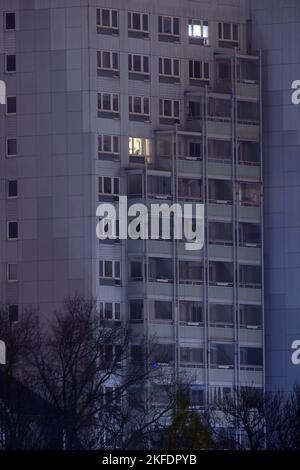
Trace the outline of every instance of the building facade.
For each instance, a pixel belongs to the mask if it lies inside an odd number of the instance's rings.
[[[264,122],[264,139],[265,247],[266,348],[266,379],[268,388],[290,391],[295,383],[300,381],[300,369],[297,350],[300,337],[300,301],[298,284],[300,261],[299,228],[300,224],[299,205],[299,180],[300,176],[299,157],[299,106],[292,103],[292,83],[300,77],[299,41],[300,33],[300,2],[289,0],[282,2],[252,0],[253,38],[255,46],[261,47],[263,58]]]
[[[63,298],[76,292],[96,298],[103,318],[130,322],[135,333],[157,338],[155,362],[193,375],[192,404],[199,405],[221,398],[238,386],[264,387],[264,340],[262,210],[261,63],[259,52],[252,50],[247,0],[205,1],[68,0],[3,0],[2,5],[1,51],[3,56],[0,73],[7,83],[7,106],[1,117],[1,273],[0,296],[10,307],[12,318],[16,318],[18,308],[37,304],[43,316],[48,317]],[[99,202],[110,202],[118,206],[119,195],[127,195],[129,204],[202,202],[205,208],[205,243],[202,251],[186,251],[184,240],[131,240],[99,241],[96,236],[96,210]]]

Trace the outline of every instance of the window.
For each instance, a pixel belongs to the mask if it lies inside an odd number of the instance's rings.
[[[211,349],[210,353],[211,357],[211,364],[214,366],[224,367],[228,368],[234,366],[234,348],[233,344],[227,344],[223,343],[216,344],[218,343],[215,343],[211,345]]]
[[[120,280],[120,261],[102,260],[100,260],[99,265],[99,269],[100,279],[111,279]]]
[[[7,281],[10,282],[17,282],[18,280],[18,275],[17,271],[18,265],[15,263],[12,264],[8,263],[7,266]]]
[[[6,12],[5,15],[5,30],[8,31],[15,30],[16,28],[15,13],[13,12]]]
[[[261,306],[257,305],[240,305],[239,313],[240,317],[240,323],[242,327],[253,329],[261,328],[262,324],[262,310]]]
[[[143,262],[139,260],[132,260],[131,259],[129,268],[130,270],[129,274],[131,279],[138,280],[144,279],[143,278]]]
[[[261,266],[249,265],[239,265],[240,286],[243,287],[261,288],[262,276],[262,271]]]
[[[128,12],[128,28],[129,32],[133,31],[138,32],[149,33],[149,15],[147,14],[131,12]]]
[[[111,177],[101,176],[103,177],[99,177],[99,195],[119,195],[119,178],[117,177]]]
[[[180,322],[187,324],[192,323],[193,325],[202,323],[203,321],[203,311],[202,304],[199,302],[185,302],[181,301],[179,305]]]
[[[132,114],[137,114],[147,116],[151,115],[150,114],[150,99],[147,97],[133,96],[129,96],[129,113]]]
[[[103,344],[103,359],[105,363],[110,363],[110,364],[114,361],[118,364],[120,364],[122,355],[122,349],[120,345],[105,344],[104,346]]]
[[[234,310],[232,305],[212,304],[210,306],[210,322],[212,325],[221,326],[233,326],[234,324]]]
[[[16,180],[9,180],[7,183],[7,197],[10,198],[14,198],[18,196],[18,181]]]
[[[100,315],[102,319],[117,321],[121,321],[121,312],[120,303],[116,302],[101,302],[100,305]]]
[[[198,284],[202,283],[203,275],[203,267],[201,262],[199,261],[179,261],[179,279],[180,283],[193,283]]]
[[[252,367],[257,367],[261,368],[263,364],[263,357],[262,350],[261,348],[245,347],[241,347],[240,349],[241,365],[243,368]]]
[[[112,154],[116,155],[119,154],[119,136],[111,135],[99,135],[98,138],[98,153]]]
[[[161,118],[168,118],[172,119],[179,120],[180,106],[179,101],[175,100],[165,99],[160,99],[159,104],[160,119]]]
[[[189,19],[188,26],[188,34],[190,43],[195,42],[200,43],[204,45],[208,45],[209,43],[209,26],[207,21],[204,21],[196,19]]]
[[[149,75],[149,56],[134,54],[129,54],[128,57],[128,68],[129,72],[131,72],[141,74],[145,74]]]
[[[114,113],[118,113],[119,111],[119,96],[118,94],[114,94],[98,93],[98,113],[101,112],[105,112],[105,113],[109,112]]]
[[[191,79],[198,80],[202,80],[209,81],[209,63],[207,62],[196,60],[190,60],[189,63],[189,78]]]
[[[172,344],[155,344],[153,347],[153,361],[154,365],[155,363],[166,364],[174,361],[174,345]]]
[[[190,366],[203,364],[203,356],[204,358],[203,352],[203,348],[184,347],[180,347],[180,359],[181,365],[183,365]]]
[[[7,235],[8,239],[12,240],[18,238],[18,222],[14,221],[11,221],[7,222]]]
[[[130,318],[131,322],[142,322],[144,317],[144,305],[143,300],[132,300],[134,301],[130,301],[129,306],[130,314]]]
[[[160,57],[159,60],[159,75],[161,76],[176,77],[178,78],[180,74],[179,59],[169,58],[164,58]]]
[[[107,9],[99,8],[101,9],[97,9],[97,29],[102,28],[100,29],[104,28],[118,30],[118,12],[117,10]]]
[[[129,137],[129,155],[131,156],[146,157],[150,157],[151,153],[150,152],[150,139],[146,138]]]
[[[119,69],[119,65],[118,54],[117,52],[105,51],[97,51],[97,66],[98,70],[109,70],[118,71]]]
[[[189,394],[190,404],[192,407],[196,407],[203,406],[205,401],[204,396],[205,396],[203,388],[196,386],[192,385],[194,386],[189,386]]]
[[[9,114],[16,114],[17,109],[16,98],[17,97],[7,97],[6,109],[6,113]]]
[[[173,315],[172,302],[162,301],[155,301],[154,304],[154,314],[155,320],[166,321],[170,321],[173,319]]]
[[[17,322],[18,320],[18,312],[19,310],[18,305],[14,304],[12,304],[8,306],[8,310],[9,320],[11,323]]]
[[[239,39],[239,25],[234,23],[219,23],[218,31],[219,33],[219,46],[222,47],[234,47],[238,45]]]
[[[8,138],[7,141],[6,155],[9,157],[18,155],[17,154],[17,140],[14,138]]]
[[[5,68],[6,72],[10,73],[15,72],[16,72],[16,55],[9,54],[5,56]]]
[[[160,16],[159,16],[158,20],[159,30],[159,34],[162,35],[175,36],[179,39],[180,32],[179,19],[178,17]]]

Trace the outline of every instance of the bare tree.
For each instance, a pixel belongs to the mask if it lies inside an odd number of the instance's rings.
[[[56,312],[48,328],[40,332],[38,345],[32,353],[33,375],[32,380],[35,380],[35,388],[53,407],[61,418],[61,425],[64,431],[64,449],[85,448],[126,448],[139,439],[152,431],[154,426],[170,408],[172,401],[168,402],[163,409],[153,413],[149,406],[141,407],[138,393],[144,394],[152,376],[159,374],[158,369],[153,370],[148,367],[151,347],[143,338],[134,338],[135,352],[140,351],[140,360],[133,360],[131,347],[133,338],[128,326],[112,322],[105,322],[101,319],[93,301],[87,301],[77,295],[66,300],[62,309]],[[136,400],[131,400],[134,395]]]
[[[232,395],[217,403],[206,411],[206,421],[209,425],[213,439],[214,447],[221,449],[249,450],[292,450],[299,449],[300,437],[300,388],[296,386],[291,394],[285,394],[280,391],[275,393],[267,392],[251,387],[236,389]]]

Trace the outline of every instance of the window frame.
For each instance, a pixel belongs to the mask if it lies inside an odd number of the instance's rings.
[[[129,115],[134,115],[150,117],[150,97],[133,95],[129,95]],[[135,105],[134,101],[137,99],[140,100],[141,113],[134,110]],[[145,108],[147,108],[148,106],[148,112],[145,112]],[[148,103],[148,104],[145,103],[149,102]]]
[[[128,72],[131,73],[143,75],[150,75],[150,56],[148,55],[132,53],[128,53]],[[134,57],[140,57],[141,59],[141,70],[136,70],[134,67]],[[147,59],[147,72],[145,69],[145,59]]]
[[[100,176],[98,178],[98,194],[102,196],[119,196],[120,194],[120,177]],[[105,185],[105,179],[106,179],[110,180],[111,192],[106,192],[104,191]],[[102,191],[100,191],[100,180],[101,182]],[[118,192],[115,192],[116,188],[118,189]]]
[[[6,157],[8,158],[12,158],[17,156],[17,139],[13,137],[8,137],[6,140]],[[15,141],[16,147],[16,152],[14,153],[9,153],[9,141]]]
[[[128,17],[127,15],[128,21],[128,31],[136,32],[147,33],[149,34],[150,30],[149,26],[150,22],[150,15],[147,13],[131,11],[128,11]],[[139,29],[133,27],[133,15],[139,15],[141,28]],[[147,17],[148,29],[145,29],[143,28],[144,24],[144,17]],[[130,25],[131,22],[131,27]]]
[[[6,278],[7,282],[11,283],[15,283],[18,282],[18,263],[7,263],[6,270]]]
[[[97,104],[98,106],[98,112],[108,113],[112,113],[119,114],[120,110],[119,94],[118,93],[114,93],[98,92],[97,96],[98,98]],[[103,98],[104,96],[108,96],[110,101],[110,108],[108,109],[104,109],[103,106]],[[117,98],[117,105],[118,103],[117,109],[114,109],[114,99]],[[101,106],[99,109],[99,96],[100,98],[100,102]]]
[[[179,58],[159,57],[159,76],[161,77],[165,77],[180,78],[180,60]],[[164,68],[165,70],[165,61],[167,61],[167,60],[171,61],[171,74],[169,74],[165,73]],[[178,74],[177,76],[174,72],[175,67],[174,66],[176,60],[178,63]]]
[[[98,134],[98,154],[116,155],[120,155],[120,140],[119,135],[107,134]],[[111,150],[109,151],[105,150],[104,147],[104,138],[109,138],[110,140],[110,146]],[[115,150],[115,143],[117,143],[117,150]],[[101,144],[101,150],[100,147],[100,142]]]
[[[117,260],[110,260],[102,259],[104,260],[99,260],[99,279],[114,280],[119,281],[121,280],[121,261]],[[106,263],[111,263],[112,271],[112,275],[110,276],[106,276]],[[117,269],[118,270],[120,274],[118,277],[116,274]],[[119,266],[118,267],[118,268],[115,267]]]
[[[121,314],[122,316],[121,309],[121,302],[109,301],[104,301],[100,302],[100,318],[103,320],[113,321],[117,322],[121,322]],[[105,309],[107,304],[111,304],[112,306],[112,317],[110,318],[106,317],[105,314]],[[119,317],[120,318],[116,318],[116,313]],[[116,308],[118,305],[118,309]]]
[[[206,20],[199,19],[193,18],[189,18],[188,21],[188,38],[191,40],[200,41],[205,45],[209,45],[209,22]],[[196,22],[200,23],[199,28],[200,26],[201,34],[199,37],[193,34],[190,34],[190,31],[194,31],[193,30],[196,25]],[[204,27],[207,27],[208,32],[207,36],[203,36]]]
[[[163,119],[180,119],[180,100],[175,100],[167,98],[160,98],[159,101],[159,117]],[[171,115],[166,115],[165,112],[165,108],[166,102],[170,102],[171,104]],[[175,103],[178,103],[178,115],[174,113],[175,105]]]
[[[16,15],[15,11],[6,11],[8,12],[4,12],[4,31],[16,31]],[[14,28],[7,28],[7,15],[14,15]]]
[[[98,50],[97,53],[97,70],[103,70],[108,71],[119,72],[120,68],[119,67],[119,53],[115,51]],[[113,66],[109,67],[104,67],[103,64],[103,54],[105,53],[109,54],[109,56],[110,64]],[[116,69],[114,66],[114,60],[113,56],[115,55],[117,59],[117,63],[118,65]],[[100,57],[100,61],[101,65],[99,65],[99,59]]]
[[[19,225],[18,221],[14,220],[10,220],[8,221],[7,222],[7,240],[13,240],[11,241],[18,240],[19,236]],[[11,237],[9,236],[10,232],[10,224],[16,224],[16,231],[17,233],[16,237]]]
[[[117,9],[105,8],[99,7],[101,8],[97,8],[96,15],[96,24],[97,28],[101,28],[112,29],[118,31],[119,27],[119,12]],[[109,25],[107,25],[103,24],[103,11],[108,11],[109,13]],[[117,24],[115,27],[113,24],[113,14],[116,13]],[[100,23],[98,23],[98,19],[100,19]]]
[[[210,80],[210,63],[203,60],[193,59],[189,59],[189,79],[192,80],[199,80],[209,82]],[[197,77],[195,73],[195,69],[196,63],[199,63],[200,65],[201,76]],[[205,70],[206,71],[208,72],[208,76],[206,78],[205,74]],[[192,76],[191,73],[191,65],[192,67]]]
[[[150,158],[151,156],[151,140],[150,138],[140,137],[134,137],[130,136],[128,139],[128,146],[129,156],[143,158]],[[135,140],[139,140],[141,144],[142,153],[140,155],[135,153],[131,153],[131,149],[134,149],[134,146]],[[147,148],[148,146],[149,153],[147,153]]]
[[[9,54],[5,54],[5,73],[10,74],[16,73],[17,69],[16,64],[16,54],[7,53]],[[15,62],[15,66],[13,70],[8,70],[8,57],[14,57]]]
[[[7,180],[7,198],[10,199],[14,199],[18,197],[18,180]],[[16,194],[14,195],[10,195],[10,183],[16,183]]]
[[[234,43],[239,44],[240,38],[240,25],[239,23],[229,22],[219,22],[218,25],[218,40],[230,43]],[[230,39],[226,39],[224,36],[224,26],[226,25],[230,25]],[[234,36],[233,32],[234,26],[237,26],[237,39],[234,39],[233,36]],[[221,31],[221,35],[220,37],[220,33]]]
[[[7,96],[6,101],[6,115],[13,116],[17,114],[17,97],[15,96]],[[14,99],[15,101],[15,111],[13,112],[8,112],[8,100],[10,99]]]
[[[158,29],[159,35],[163,35],[164,36],[180,38],[180,18],[175,16],[165,15],[159,15],[158,18]],[[164,31],[164,23],[165,19],[170,19],[171,21],[171,33],[167,32]],[[178,20],[178,34],[174,32],[174,28],[175,20]]]

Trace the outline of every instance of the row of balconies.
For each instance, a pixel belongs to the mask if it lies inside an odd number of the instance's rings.
[[[177,165],[177,170],[179,174],[192,174],[203,175],[203,167],[202,160],[189,157],[178,158]],[[222,177],[230,179],[232,176],[232,164],[230,160],[226,161],[208,161],[207,172],[208,177],[212,178],[215,177]],[[252,181],[259,181],[261,177],[261,169],[259,165],[255,165],[245,164],[241,162],[237,167],[237,179]],[[159,159],[158,166],[161,170],[172,171],[172,159],[163,157]]]
[[[171,340],[170,339],[174,338],[174,323],[158,322],[160,323],[150,321],[147,326],[150,337],[165,339]],[[193,341],[198,340],[202,342],[204,341],[204,329],[203,325],[195,326],[197,325],[185,325],[179,324],[178,329],[178,336],[182,341],[189,340]],[[239,340],[241,344],[257,344],[261,345],[263,341],[263,334],[262,329],[246,328],[239,328]],[[233,326],[229,327],[214,326],[210,326],[208,330],[208,340],[211,341],[217,340],[232,341],[234,340],[235,334]],[[131,327],[134,335],[144,335],[144,323],[133,323]]]
[[[143,281],[132,280],[128,282],[128,294],[130,298],[144,297],[146,293],[150,297],[155,298],[162,297],[173,298],[173,283],[168,281],[151,279],[147,283],[145,287]],[[211,301],[232,301],[234,297],[234,291],[233,286],[219,285],[210,285],[208,288],[208,296]],[[191,283],[179,283],[178,288],[178,296],[183,299],[193,299],[202,300],[204,293],[202,284]],[[262,303],[262,289],[258,287],[254,288],[248,287],[239,287],[239,299],[241,303]]]
[[[233,205],[229,203],[218,201],[214,202],[210,202],[207,206],[207,215],[209,219],[225,219],[232,220],[234,212],[233,211]],[[261,208],[257,206],[239,206],[239,220],[247,222],[260,223],[261,219]],[[131,204],[140,203],[144,203],[143,199],[139,197],[133,198],[135,197],[128,196]],[[148,204],[158,204],[158,198],[154,198],[148,197]]]
[[[153,255],[167,257],[173,257],[173,242],[171,241],[147,240],[147,253],[149,256]],[[225,244],[212,244],[214,243],[208,245],[208,256],[210,260],[219,259],[231,261],[233,258],[233,246]],[[261,263],[261,247],[251,247],[239,246],[238,251],[239,261],[243,263]],[[129,255],[141,255],[145,250],[145,242],[142,240],[128,240],[127,245],[127,250]],[[177,242],[177,253],[179,258],[183,258],[186,257],[199,259],[200,256],[202,259],[202,252],[196,251],[186,251],[184,242]]]

